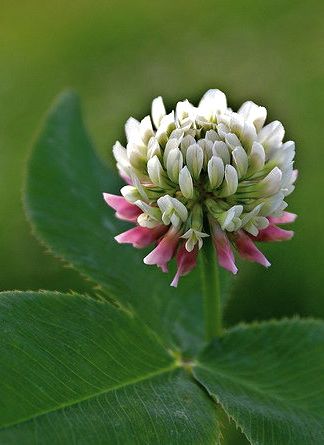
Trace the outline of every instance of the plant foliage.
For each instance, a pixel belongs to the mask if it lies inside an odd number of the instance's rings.
[[[0,391],[0,444],[133,444],[146,445],[201,444],[221,444],[220,409],[224,410],[254,445],[322,445],[324,441],[324,322],[295,319],[236,327],[225,332],[223,336],[206,345],[203,336],[202,304],[199,291],[199,277],[197,271],[185,279],[176,291],[168,286],[169,278],[153,269],[141,265],[143,254],[131,248],[117,246],[113,237],[125,225],[115,219],[101,198],[101,192],[118,190],[119,179],[96,155],[83,125],[78,99],[73,93],[64,93],[49,112],[30,160],[26,192],[26,209],[36,234],[55,254],[73,266],[92,281],[96,287],[91,296],[45,292],[3,292],[0,297],[1,343],[0,366],[1,370]]]

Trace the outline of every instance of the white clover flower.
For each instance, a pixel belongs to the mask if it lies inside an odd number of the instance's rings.
[[[281,229],[276,225],[293,222],[296,216],[283,210],[287,207],[285,199],[294,189],[297,171],[293,169],[295,146],[293,141],[283,142],[284,127],[278,120],[265,125],[267,113],[265,108],[250,101],[244,103],[236,113],[227,106],[226,96],[220,90],[208,90],[196,107],[186,100],[177,103],[175,110],[167,114],[161,96],[153,100],[151,117],[147,116],[140,121],[130,117],[125,126],[127,142],[126,148],[116,141],[113,151],[120,174],[128,184],[121,189],[122,196],[104,194],[106,202],[116,210],[116,217],[137,223],[136,227],[116,237],[119,243],[130,243],[137,247],[145,247],[154,242],[158,243],[154,250],[143,260],[147,264],[156,264],[166,272],[168,262],[176,255],[178,271],[172,285],[176,286],[180,276],[187,274],[195,266],[197,255],[206,237],[211,236],[215,247],[220,265],[234,273],[238,272],[234,260],[233,247],[245,259],[258,262],[267,267],[269,263],[253,242],[284,240],[292,237],[293,232]]]

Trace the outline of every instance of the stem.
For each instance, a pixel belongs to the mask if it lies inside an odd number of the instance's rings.
[[[218,265],[216,256],[212,242],[210,238],[205,240],[203,248],[199,251],[201,277],[202,291],[204,302],[205,334],[207,342],[213,339],[213,338],[222,334],[222,319],[221,296]]]

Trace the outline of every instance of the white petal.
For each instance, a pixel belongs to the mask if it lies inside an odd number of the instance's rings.
[[[188,118],[191,120],[194,120],[196,116],[196,108],[187,100],[183,101],[181,101],[177,103],[176,108],[176,119],[181,122],[182,121]]]
[[[155,137],[151,137],[148,144],[147,159],[149,159],[156,155],[156,156],[161,157],[161,148],[156,138]]]
[[[258,235],[259,231],[255,225],[254,226],[253,222],[249,222],[249,223],[243,226],[243,224],[242,223],[242,227],[244,227],[244,230],[252,235],[256,237]]]
[[[188,148],[191,144],[192,145],[196,143],[196,141],[194,137],[190,135],[185,135],[187,136],[184,136],[180,144],[180,147],[183,154],[185,157]]]
[[[140,122],[131,116],[126,122],[125,125],[125,130],[127,141],[130,142],[134,143],[138,145],[142,145],[143,143],[140,133]]]
[[[167,169],[167,173],[169,177],[173,182],[177,183],[178,181],[179,173],[183,165],[183,156],[181,152],[178,148],[174,148],[176,149],[171,150],[168,155],[166,165]]]
[[[285,132],[284,128],[281,122],[275,121],[267,125],[261,129],[258,135],[258,140],[264,147],[266,152],[271,152],[271,149],[279,147],[282,142]]]
[[[179,145],[179,143],[178,139],[174,138],[172,138],[168,140],[165,147],[163,157],[163,161],[165,168],[167,165],[167,161],[169,153],[173,150],[178,149]]]
[[[179,216],[182,221],[184,222],[186,221],[188,217],[188,213],[187,209],[184,204],[182,204],[179,200],[175,198],[172,198],[171,197],[173,206],[176,212]]]
[[[248,168],[248,157],[245,151],[242,147],[237,147],[233,150],[232,154],[233,160],[233,164],[237,171],[239,179],[245,176],[246,173]]]
[[[116,160],[118,168],[124,173],[128,176],[129,174],[129,169],[131,168],[129,160],[127,155],[127,151],[117,140],[113,147],[113,154]]]
[[[186,162],[189,170],[193,178],[197,180],[199,178],[201,170],[203,165],[204,155],[203,151],[199,145],[197,144],[192,144],[188,149],[186,155]]]
[[[147,148],[143,146],[139,146],[132,142],[128,142],[127,145],[127,156],[131,165],[135,168],[139,170],[145,170],[146,161],[147,157]]]
[[[262,230],[268,227],[269,225],[269,220],[266,218],[262,216],[259,216],[255,218],[254,223],[256,227],[260,230]]]
[[[220,157],[223,160],[224,164],[230,164],[230,154],[226,143],[222,141],[216,141],[213,146],[213,154]]]
[[[164,105],[163,100],[161,96],[155,98],[152,103],[151,113],[153,122],[156,128],[158,128],[161,122],[162,118],[166,115],[166,111]]]
[[[211,188],[214,189],[221,185],[222,181],[223,183],[225,169],[224,164],[221,158],[217,156],[214,156],[209,160],[208,165],[208,175]]]
[[[232,133],[228,133],[225,137],[225,141],[228,147],[233,150],[238,146],[241,146],[241,143],[239,139],[236,134]]]
[[[263,204],[261,209],[259,213],[262,216],[268,216],[277,211],[280,207],[284,199],[284,193],[280,192],[276,194],[264,200],[263,199]]]
[[[250,212],[246,213],[243,214],[245,215],[242,215],[242,226],[244,226],[254,219],[259,213],[262,209],[263,207],[263,203],[260,204],[255,206]]]
[[[271,170],[269,174],[261,181],[258,183],[257,187],[264,196],[270,196],[274,194],[278,193],[281,187],[282,174],[281,170],[277,167],[275,167],[275,168]]]
[[[226,135],[231,132],[230,131],[229,127],[225,124],[221,123],[217,125],[217,130],[218,134],[221,139],[225,139]]]
[[[157,156],[153,156],[147,163],[147,168],[148,174],[153,184],[157,186],[163,187],[167,187],[168,185],[167,181],[166,180],[166,174]]]
[[[236,169],[231,165],[226,165],[225,170],[225,177],[221,192],[219,194],[220,197],[227,197],[235,193],[237,189],[238,185],[238,177]]]
[[[185,198],[190,199],[193,197],[193,183],[191,175],[186,165],[181,170],[179,174],[179,183],[180,189]]]
[[[185,222],[188,217],[188,212],[185,206],[181,202],[174,198],[168,195],[164,195],[166,196],[161,197],[156,201],[162,213],[162,220],[167,226],[171,222],[174,226],[178,226],[181,222]]]
[[[139,215],[137,219],[137,223],[142,227],[151,228],[153,228],[161,224],[162,221],[152,217],[152,216],[146,213],[143,213]]]
[[[252,146],[252,149],[249,158],[249,168],[248,170],[249,174],[253,174],[263,169],[265,162],[265,152],[263,147],[260,143],[256,142],[254,142]]]
[[[132,183],[137,189],[140,194],[142,200],[147,201],[148,201],[148,197],[144,187],[140,181],[136,174],[131,172],[131,179]]]
[[[242,133],[244,126],[244,117],[236,113],[232,113],[231,115],[230,122],[230,126],[231,132],[235,133],[235,134],[240,136]]]
[[[217,89],[209,89],[204,95],[199,103],[198,110],[198,114],[204,117],[209,121],[210,120],[214,121],[217,115],[224,113],[227,109],[227,101],[226,97],[224,93]]]
[[[271,163],[273,163],[277,165],[280,169],[285,170],[290,166],[295,156],[295,143],[292,141],[287,141],[273,153],[270,159]]]
[[[168,195],[164,195],[157,200],[157,203],[159,207],[162,212],[166,212],[172,209],[173,208],[171,200],[171,197]]]
[[[249,152],[253,144],[257,139],[257,133],[255,128],[253,124],[245,121],[243,130],[240,139],[242,143],[242,144],[247,150]]]
[[[229,227],[232,222],[234,218],[238,218],[241,214],[243,210],[243,206],[241,205],[236,205],[232,207],[227,211],[222,213],[218,218],[218,220],[221,226],[222,230],[227,230],[231,227]]]
[[[267,111],[265,107],[259,106],[253,102],[252,101],[248,101],[244,103],[243,103],[238,112],[240,114],[248,121],[252,123],[255,127],[258,132],[261,129],[265,122],[267,115]]]
[[[146,116],[145,119],[144,117],[140,123],[139,128],[141,138],[146,145],[147,145],[151,137],[154,136],[153,127],[152,129],[152,124],[150,116]]]
[[[208,130],[206,133],[205,137],[208,141],[209,140],[213,142],[221,140],[220,139],[216,131],[214,130]]]
[[[184,130],[180,128],[177,128],[171,131],[169,138],[171,139],[174,138],[178,140],[179,144],[181,142],[184,136]]]
[[[157,130],[156,135],[155,135],[158,140],[160,144],[165,144],[167,141],[169,136],[176,126],[175,124],[174,111],[173,111],[169,114],[164,116],[161,120],[159,128]]]
[[[213,154],[213,142],[209,140],[203,139],[201,139],[198,141],[198,145],[202,148],[204,155],[204,162],[203,164],[205,170],[209,161]]]
[[[122,187],[120,191],[123,197],[128,201],[132,203],[133,203],[141,199],[142,198],[137,188],[133,186],[128,185],[123,187]]]

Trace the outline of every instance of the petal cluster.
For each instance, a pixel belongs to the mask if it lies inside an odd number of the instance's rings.
[[[219,264],[234,273],[238,272],[233,251],[236,250],[241,257],[268,267],[270,263],[255,245],[255,241],[273,241],[291,239],[293,232],[282,229],[277,224],[292,223],[296,216],[285,211],[287,204],[285,199],[294,189],[297,172],[294,168],[295,144],[291,141],[284,142],[284,127],[278,120],[265,125],[267,114],[266,109],[250,101],[244,103],[236,113],[227,106],[226,95],[219,90],[208,90],[196,107],[186,100],[177,103],[175,110],[167,114],[161,96],[153,100],[151,114],[140,121],[131,117],[126,123],[125,128],[127,142],[126,147],[116,141],[113,151],[120,174],[127,184],[121,190],[121,196],[103,194],[107,204],[115,209],[117,217],[135,223],[135,227],[117,236],[118,243],[131,243],[134,247],[143,248],[155,242],[155,248],[144,259],[145,264],[158,266],[166,272],[168,262],[175,256],[179,270],[171,284],[176,286],[180,277],[187,274],[195,267],[198,253],[207,237],[211,237],[217,253]]]

